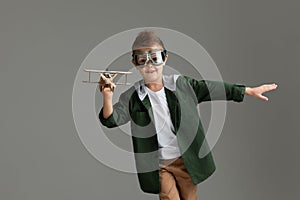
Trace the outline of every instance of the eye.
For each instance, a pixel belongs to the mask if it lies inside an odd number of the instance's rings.
[[[138,63],[145,63],[146,61],[146,59],[138,59]]]

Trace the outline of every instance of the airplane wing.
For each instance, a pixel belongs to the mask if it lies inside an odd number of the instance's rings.
[[[130,74],[133,72],[118,71],[110,71],[104,70],[90,69],[85,69],[83,70],[87,72],[98,73],[102,73],[117,74]]]
[[[118,85],[129,85],[131,84],[127,82],[127,75],[132,73],[133,72],[117,71],[100,70],[94,69],[87,69],[87,68],[83,70],[86,72],[88,72],[88,80],[82,81],[85,83],[101,83],[98,81],[92,81],[91,78],[91,73],[96,73],[106,75],[104,74],[109,74],[113,76],[116,74],[125,75],[125,81],[123,82],[117,82],[113,84]]]

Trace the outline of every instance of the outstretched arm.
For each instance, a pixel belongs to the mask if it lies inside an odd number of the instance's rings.
[[[250,88],[252,87],[246,87],[245,94],[250,95],[265,101],[268,101],[268,98],[267,97],[263,95],[263,93],[273,90],[274,90],[278,87],[277,86],[274,82],[273,84],[266,84],[256,87]]]

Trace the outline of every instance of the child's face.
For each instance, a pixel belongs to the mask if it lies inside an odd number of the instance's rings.
[[[161,83],[162,81],[163,68],[167,60],[168,54],[167,56],[166,54],[165,59],[161,64],[157,65],[158,64],[153,64],[151,60],[149,60],[144,64],[146,65],[136,65],[136,64],[133,59],[132,62],[135,66],[142,76],[146,84],[157,83]],[[140,54],[142,54],[142,56],[138,57],[137,60],[143,62],[145,62],[145,59],[147,59],[147,53],[149,53],[151,52],[151,55],[148,54],[149,58],[149,59],[153,59],[153,61],[156,61],[157,57],[156,57],[155,53],[152,54],[153,51],[154,53],[157,50],[163,51],[164,49],[159,45],[154,45],[150,47],[145,47],[135,50],[135,53]]]

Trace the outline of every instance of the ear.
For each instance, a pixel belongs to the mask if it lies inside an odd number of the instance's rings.
[[[168,54],[165,55],[165,59],[164,63],[166,63],[168,59]]]

